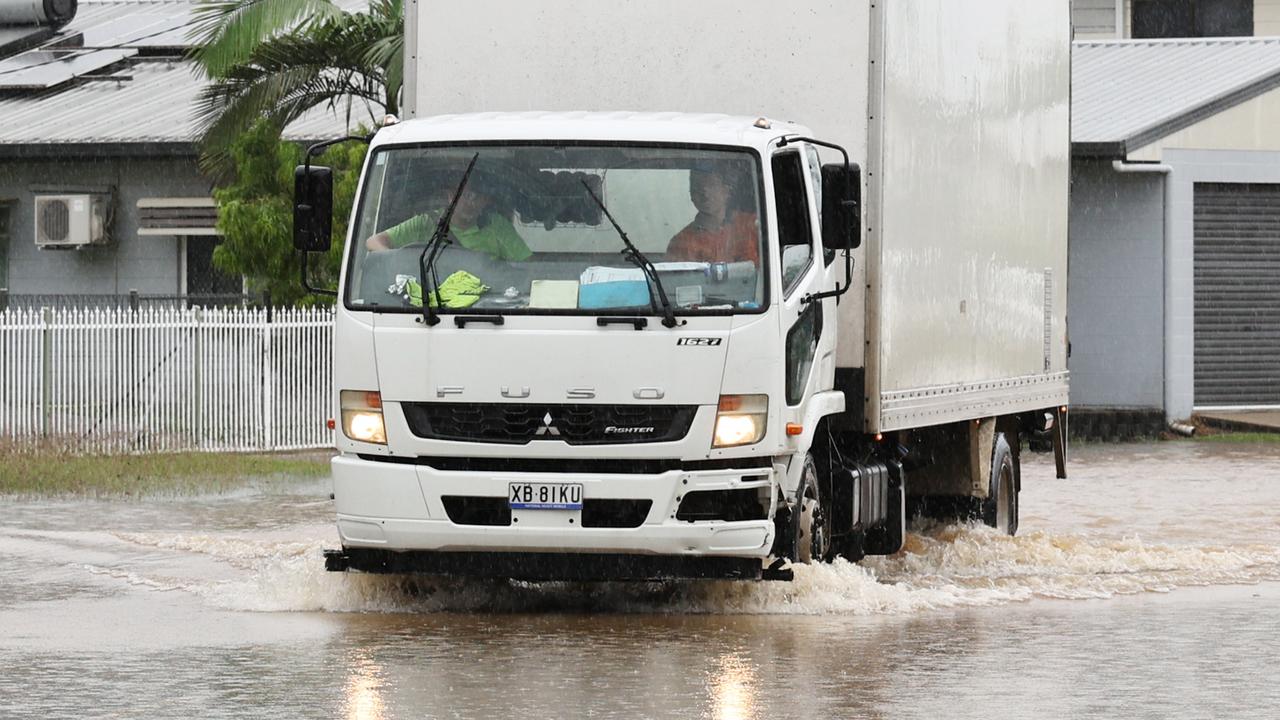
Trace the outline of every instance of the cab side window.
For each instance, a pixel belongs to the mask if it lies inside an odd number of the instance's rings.
[[[812,145],[805,145],[808,162],[808,166],[810,178],[810,184],[814,197],[815,207],[817,211],[819,222],[819,227],[822,227],[823,217],[823,186],[821,158],[816,147]],[[824,265],[830,265],[835,257],[835,250],[823,249]]]
[[[799,280],[812,263],[812,235],[809,210],[804,178],[805,170],[802,156],[795,150],[780,152],[773,156],[772,163],[777,219],[782,262],[782,283],[785,295],[790,295]]]
[[[813,192],[815,205],[818,215],[820,225],[822,221],[823,197],[823,186],[822,179],[821,160],[817,149],[812,145],[806,145],[805,148],[808,159],[808,166],[810,178],[810,185]]]

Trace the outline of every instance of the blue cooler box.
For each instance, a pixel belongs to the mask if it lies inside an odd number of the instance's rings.
[[[650,302],[648,283],[642,280],[627,280],[586,284],[579,287],[578,305],[582,309],[616,308],[648,306]]]

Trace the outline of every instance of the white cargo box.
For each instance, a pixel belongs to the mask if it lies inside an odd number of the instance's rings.
[[[411,114],[537,110],[612,110],[710,112],[793,120],[810,127],[818,138],[843,144],[864,170],[864,244],[856,253],[858,294],[841,302],[838,366],[865,377],[865,430],[894,430],[1066,404],[1066,294],[1069,151],[1070,16],[1067,0],[803,0],[782,4],[752,0],[537,0],[470,0],[464,3],[409,3],[408,33],[407,106]]]

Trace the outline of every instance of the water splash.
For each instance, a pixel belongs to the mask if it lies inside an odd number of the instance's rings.
[[[679,581],[662,583],[525,583],[494,580],[429,578],[326,573],[320,553],[326,542],[209,535],[160,537],[137,534],[117,536],[129,542],[159,549],[199,553],[219,558],[244,570],[232,580],[192,584],[187,588],[220,608],[248,611],[407,612],[566,612],[754,614],[904,614],[944,608],[994,605],[1037,598],[1086,599],[1149,592],[1166,592],[1176,587],[1248,583],[1280,579],[1280,548],[1263,544],[1230,546],[1151,544],[1138,537],[1106,538],[1039,531],[1012,538],[983,527],[953,525],[916,528],[899,554],[853,564],[840,560],[827,565],[797,567],[794,582]]]

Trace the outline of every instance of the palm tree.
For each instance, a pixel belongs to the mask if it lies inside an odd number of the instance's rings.
[[[231,142],[261,118],[280,130],[316,106],[345,112],[349,123],[353,110],[365,111],[374,125],[383,112],[397,114],[403,79],[403,23],[402,0],[371,0],[368,12],[348,13],[329,0],[207,0],[197,9],[198,21],[192,33],[200,46],[191,54],[211,82],[200,93],[196,111],[201,125],[203,164],[219,175],[227,170]]]

